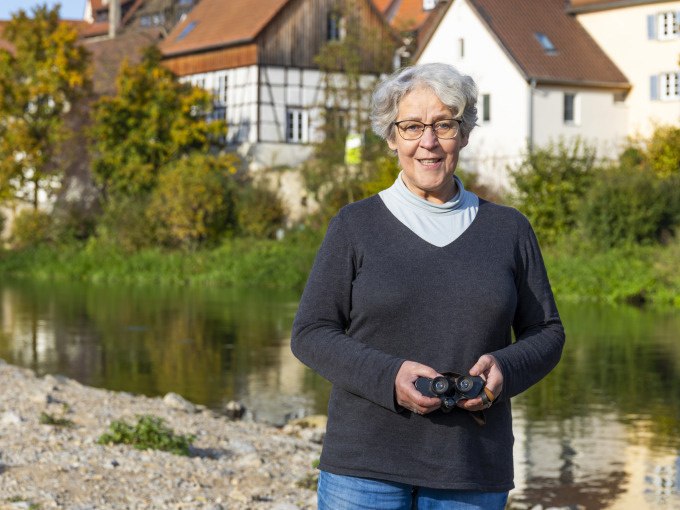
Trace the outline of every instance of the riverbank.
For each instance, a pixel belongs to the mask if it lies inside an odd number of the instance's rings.
[[[114,247],[97,244],[96,239],[84,244],[58,247],[45,246],[17,251],[0,249],[0,277],[43,281],[78,281],[101,284],[129,284],[274,287],[302,291],[321,239],[321,233],[310,230],[290,233],[282,241],[238,238],[226,240],[219,246],[193,251],[173,251],[151,248],[132,253],[126,253]],[[680,255],[680,239],[667,245],[633,246],[600,250],[565,242],[557,246],[546,247],[543,252],[554,292],[558,301],[585,302],[598,302],[680,308],[680,274],[676,269]]]
[[[316,474],[313,466],[319,455],[323,429],[291,424],[281,428],[245,421],[234,421],[176,397],[153,398],[87,387],[73,380],[56,376],[37,377],[32,371],[12,366],[0,359],[0,509],[22,509],[45,510],[53,508],[110,510],[131,509],[244,509],[303,510],[316,508],[316,496],[309,479]],[[119,419],[133,425],[142,414],[160,418],[177,434],[196,436],[188,457],[155,450],[138,450],[126,445],[97,445],[98,437],[108,432],[110,423]]]

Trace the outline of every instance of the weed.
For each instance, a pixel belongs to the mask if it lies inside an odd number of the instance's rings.
[[[164,421],[160,418],[148,415],[138,416],[138,423],[133,426],[118,420],[112,422],[109,427],[110,432],[102,435],[97,440],[97,444],[128,444],[139,450],[151,449],[166,451],[178,455],[188,456],[191,443],[196,437],[192,435],[178,435],[164,424]]]

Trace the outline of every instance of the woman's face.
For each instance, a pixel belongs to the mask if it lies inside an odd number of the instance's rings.
[[[429,201],[437,203],[445,203],[455,195],[456,187],[453,177],[458,161],[459,150],[467,144],[467,137],[462,137],[459,129],[454,139],[438,139],[431,128],[426,128],[419,140],[404,140],[394,127],[394,139],[388,142],[389,147],[397,152],[402,173],[402,178],[406,186],[415,194]],[[414,120],[427,124],[454,117],[452,111],[444,105],[433,91],[426,87],[418,87],[406,94],[399,103],[397,121]]]

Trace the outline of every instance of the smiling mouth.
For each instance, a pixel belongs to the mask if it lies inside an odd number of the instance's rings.
[[[442,158],[428,158],[426,159],[419,159],[418,161],[422,164],[427,166],[430,165],[434,165],[440,162]]]

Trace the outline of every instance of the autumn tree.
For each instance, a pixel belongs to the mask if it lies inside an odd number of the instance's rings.
[[[392,71],[393,56],[397,46],[396,36],[386,27],[372,26],[366,21],[371,19],[367,3],[359,0],[340,0],[331,14],[329,30],[334,29],[336,34],[329,34],[330,40],[322,46],[315,59],[323,77],[323,95],[320,107],[323,113],[320,141],[316,145],[313,159],[302,168],[307,189],[322,206],[321,216],[331,216],[340,206],[366,196],[366,190],[376,187],[368,183],[384,179],[383,173],[392,167],[391,162],[381,160],[385,155],[385,143],[374,135],[370,130],[369,111],[371,94],[381,74]],[[346,144],[349,135],[361,140],[360,161],[346,161]]]
[[[183,157],[194,151],[208,151],[213,138],[224,133],[224,122],[209,121],[208,116],[212,107],[212,99],[209,92],[178,81],[173,73],[161,65],[161,54],[157,48],[152,47],[146,50],[141,62],[135,65],[124,61],[117,79],[117,95],[110,97],[103,97],[94,105],[94,122],[91,132],[93,144],[93,171],[95,179],[106,200],[112,193],[125,195],[148,194],[156,185],[161,168],[170,162]]]
[[[72,134],[65,121],[65,116],[79,99],[85,96],[89,89],[88,66],[88,53],[78,42],[77,30],[59,19],[59,6],[49,9],[46,5],[32,9],[33,18],[20,9],[4,27],[3,38],[11,44],[11,50],[0,49],[0,197],[26,201],[38,208],[41,192],[50,197],[59,189],[65,165],[63,147]]]

